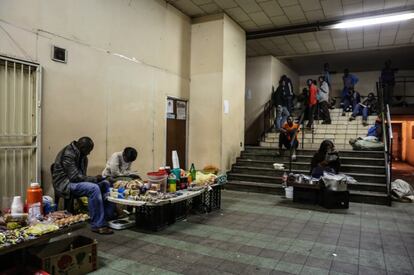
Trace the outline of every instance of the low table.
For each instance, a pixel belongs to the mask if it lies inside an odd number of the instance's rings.
[[[319,184],[304,184],[294,183],[292,184],[293,188],[293,201],[295,202],[304,203],[319,204],[320,200],[320,192],[321,188]]]
[[[183,194],[176,197],[155,202],[134,201],[132,200],[108,197],[108,201],[116,203],[135,207],[135,215],[137,227],[148,229],[154,231],[159,231],[167,226],[187,217],[190,209],[195,208],[206,212],[210,212],[221,208],[221,192],[223,184],[214,184],[196,191],[186,190],[179,190]]]

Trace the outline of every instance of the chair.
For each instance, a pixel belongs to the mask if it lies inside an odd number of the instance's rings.
[[[59,206],[60,197],[64,199],[64,202],[63,209],[71,213],[74,213],[74,200],[73,196],[70,195],[70,197],[66,199],[60,196],[56,190],[54,190],[55,196],[54,200],[57,210]],[[55,163],[53,163],[50,168],[51,175],[53,174],[54,164]]]

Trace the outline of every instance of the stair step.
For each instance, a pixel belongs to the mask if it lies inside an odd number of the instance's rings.
[[[390,206],[391,204],[391,200],[389,196],[386,193],[382,192],[362,191],[357,190],[354,190],[350,191],[350,200],[354,202],[365,203],[375,204],[382,205],[386,205]]]
[[[283,194],[284,190],[281,184],[272,184],[260,182],[235,181],[228,181],[228,182],[225,186],[226,189],[241,191],[259,192],[262,193],[279,194]]]
[[[260,182],[239,181],[235,180],[230,180],[225,186],[226,189],[241,191],[245,191],[261,193],[276,194],[280,195],[284,194],[284,190],[281,184],[272,184]],[[350,201],[353,202],[366,203],[384,205],[390,205],[390,199],[386,193],[382,192],[363,191],[351,189],[350,191]]]
[[[245,152],[242,152],[241,156],[237,159],[242,159],[248,161],[260,161],[269,162],[273,163],[278,161],[279,160],[284,159],[287,161],[289,160],[289,156],[287,154],[281,157],[279,156],[274,155],[274,156],[267,154],[257,154]],[[372,163],[376,163],[378,165],[384,164],[384,156],[382,155],[383,156],[377,158],[363,157],[349,157],[341,156],[341,163],[346,163],[350,162],[352,163],[356,162],[365,161]],[[310,163],[311,160],[313,156],[311,155],[305,155],[297,154],[297,160],[299,161],[303,159],[308,160],[306,161]],[[273,157],[272,159],[267,158],[265,157],[270,157],[268,156]]]
[[[351,172],[360,172],[367,173],[384,174],[385,172],[385,166],[379,166],[359,164],[345,164],[341,163],[341,172],[347,174]],[[273,169],[273,163],[278,161],[266,161],[262,162],[260,161],[252,161],[240,159],[237,159],[235,166],[247,167],[268,168]],[[306,170],[310,169],[310,158],[308,162],[302,162],[298,161],[292,162],[292,169]],[[289,166],[289,160],[278,162],[279,163],[283,163],[287,169]]]

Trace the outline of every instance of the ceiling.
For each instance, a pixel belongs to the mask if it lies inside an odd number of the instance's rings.
[[[397,50],[395,48],[385,49],[379,49],[368,51],[361,50],[359,51],[325,54],[309,55],[305,56],[283,57],[279,59],[300,75],[314,74],[316,70],[317,72],[322,70],[324,63],[330,63],[330,71],[340,73],[342,74],[343,70],[347,67],[351,72],[366,71],[376,71],[382,69],[385,61],[389,59],[392,60],[392,66],[401,70],[409,70],[413,69],[414,59],[414,47],[402,47]]]
[[[316,23],[316,22],[341,18],[342,19],[358,15],[377,13],[385,13],[391,10],[411,10],[414,6],[414,0],[169,0],[168,2],[190,17],[197,17],[224,12],[234,20],[248,32],[281,28],[291,26]],[[343,30],[327,30],[254,39],[247,41],[247,56],[272,55],[278,57],[311,55],[360,50],[382,49],[393,47],[414,46],[414,19],[403,23],[387,24],[376,26]]]

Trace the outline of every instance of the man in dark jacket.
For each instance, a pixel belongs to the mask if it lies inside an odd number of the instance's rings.
[[[363,118],[362,117],[362,122],[364,126],[368,125],[367,120],[368,116],[373,114],[377,112],[377,101],[373,93],[369,93],[367,98],[361,103],[358,103],[355,107],[353,111],[353,113],[349,119],[349,121],[355,120],[356,116],[362,114]]]
[[[380,80],[383,90],[383,98],[384,104],[388,104],[391,105],[392,103],[393,92],[395,84],[395,74],[398,70],[399,69],[392,68],[391,65],[391,60],[387,60],[385,63],[385,67],[382,69],[381,73]]]
[[[89,214],[91,218],[91,223],[92,231],[102,234],[112,234],[112,230],[108,228],[106,219],[112,216],[115,210],[114,205],[103,198],[103,194],[109,191],[109,183],[103,180],[102,175],[94,176],[87,176],[88,156],[93,149],[94,144],[91,138],[87,137],[83,137],[64,147],[58,154],[52,168],[52,177],[54,189],[57,195],[66,198],[70,196],[77,197],[88,196],[88,204]]]
[[[272,102],[274,106],[276,111],[275,120],[274,122],[276,130],[279,130],[286,121],[287,117],[290,115],[289,108],[289,103],[288,96],[289,92],[285,82],[284,80],[280,80],[278,88],[272,94]]]

